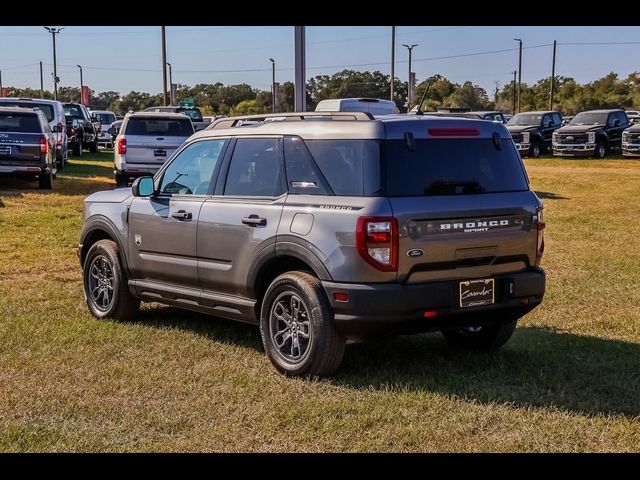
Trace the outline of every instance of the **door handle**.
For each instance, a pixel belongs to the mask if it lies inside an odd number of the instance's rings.
[[[243,217],[242,219],[242,223],[247,225],[254,226],[265,226],[266,224],[266,218],[259,217],[258,215],[253,214],[248,217]]]
[[[179,211],[172,213],[172,217],[175,218],[179,220],[191,220],[192,218],[192,214],[191,212],[187,212],[184,210],[179,210]]]

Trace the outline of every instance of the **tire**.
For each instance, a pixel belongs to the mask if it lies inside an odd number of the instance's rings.
[[[260,332],[265,351],[272,364],[281,373],[287,376],[323,377],[331,375],[339,366],[344,355],[345,339],[336,329],[331,308],[319,280],[308,273],[299,271],[291,271],[283,274],[276,278],[267,289],[262,304],[260,318]]]
[[[607,153],[607,146],[604,142],[600,141],[596,144],[594,155],[595,157],[600,159],[605,157]]]
[[[53,188],[53,172],[48,172],[50,173],[43,173],[39,175],[39,189],[50,190]]]
[[[86,303],[92,315],[100,319],[108,318],[118,321],[126,321],[134,319],[139,309],[140,301],[131,294],[128,288],[128,280],[122,264],[118,248],[114,241],[104,239],[97,242],[90,247],[85,260],[83,270],[83,286]]]
[[[471,350],[496,351],[506,343],[514,333],[518,318],[501,323],[472,327],[459,328],[442,330],[441,332],[449,344],[454,347]]]
[[[89,151],[92,153],[94,153],[98,152],[98,146],[97,141],[95,141],[88,144]]]
[[[532,158],[539,158],[541,151],[541,146],[539,142],[533,142],[530,147],[528,156]]]
[[[63,155],[59,155],[61,156],[56,156],[57,171],[58,170],[63,170],[66,163]]]
[[[114,177],[115,177],[116,187],[120,188],[121,187],[127,187],[128,185],[128,179],[125,177],[119,174],[115,174]]]
[[[81,140],[79,140],[74,144],[73,151],[74,155],[78,156],[82,156],[83,152],[83,145]]]

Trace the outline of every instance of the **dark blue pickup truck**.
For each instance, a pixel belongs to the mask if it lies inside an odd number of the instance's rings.
[[[38,178],[40,189],[51,189],[53,185],[53,179],[57,172],[55,157],[55,135],[59,126],[54,127],[56,132],[52,132],[48,121],[42,111],[36,108],[6,107],[0,107],[0,174],[17,175]]]

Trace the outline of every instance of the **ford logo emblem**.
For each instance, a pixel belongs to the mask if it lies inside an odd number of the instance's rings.
[[[423,255],[424,253],[425,252],[421,249],[412,249],[406,252],[407,256],[412,257],[418,257]]]
[[[566,139],[569,140],[574,140],[574,137],[572,136],[567,136]]]

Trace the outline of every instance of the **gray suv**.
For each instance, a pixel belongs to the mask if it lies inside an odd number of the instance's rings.
[[[542,203],[530,188],[526,171],[507,129],[500,123],[459,118],[392,115],[375,119],[368,113],[308,112],[219,119],[190,138],[153,177],[137,178],[132,187],[94,193],[85,199],[82,231],[78,251],[84,274],[84,291],[88,308],[96,318],[134,319],[141,300],[159,302],[258,325],[266,353],[278,371],[291,376],[327,376],[336,371],[342,359],[346,342],[382,334],[440,330],[450,343],[461,348],[496,350],[512,336],[518,319],[541,303],[545,288],[545,273],[539,266],[544,249]]]

